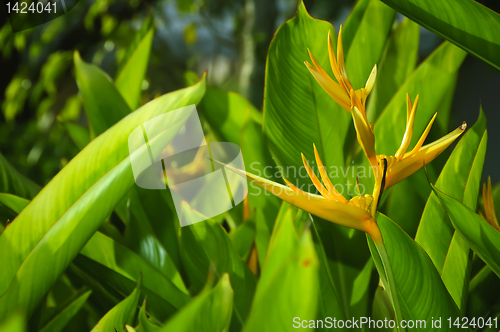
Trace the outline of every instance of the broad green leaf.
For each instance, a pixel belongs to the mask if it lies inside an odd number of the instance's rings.
[[[410,20],[405,19],[392,31],[385,48],[378,66],[377,78],[369,99],[366,112],[370,122],[374,122],[394,95],[412,72],[417,64],[418,56],[419,34],[419,26]]]
[[[486,119],[481,109],[479,117],[475,125],[467,131],[457,145],[443,169],[436,183],[436,187],[461,201],[464,201],[464,194],[469,177],[473,165],[477,159],[480,164],[476,166],[477,172],[481,173],[482,165],[486,148]],[[434,194],[430,194],[416,236],[416,240],[428,254],[432,260],[438,271],[442,271],[453,235],[454,229],[445,211]],[[471,199],[467,204],[475,209],[478,193],[477,189],[474,195],[476,199]],[[476,189],[478,184],[473,181],[469,184]]]
[[[77,147],[81,150],[90,142],[90,136],[89,131],[87,128],[71,123],[66,122],[64,125],[69,135],[74,142]]]
[[[83,98],[83,102],[89,123],[91,139],[94,139],[131,112],[131,110],[114,85],[110,77],[95,65],[85,63],[81,58],[78,52],[75,52],[74,57],[76,81]]]
[[[115,82],[116,87],[123,97],[131,110],[135,110],[139,105],[143,82],[146,72],[149,60],[154,31],[152,26],[153,20],[152,16],[149,16],[143,24],[141,28],[137,33],[123,61],[124,65],[119,72]]]
[[[51,181],[26,207],[0,237],[0,252],[10,252],[0,258],[0,264],[3,270],[0,279],[0,320],[16,308],[23,308],[30,315],[51,286],[92,236],[116,205],[134,184],[128,147],[128,136],[138,125],[162,114],[167,114],[166,119],[177,122],[166,131],[152,140],[160,139],[164,142],[169,142],[185,122],[186,118],[173,118],[177,112],[165,113],[200,101],[205,89],[204,77],[197,85],[170,93],[152,101],[122,120],[90,143],[59,172]]]
[[[249,115],[259,124],[262,117],[258,110],[247,100],[242,96],[236,93],[217,90],[212,88],[208,88],[201,104],[202,113],[209,124],[212,130],[220,141],[224,141],[231,142],[236,144],[240,144],[241,131]]]
[[[39,332],[58,332],[63,331],[68,322],[72,319],[85,303],[90,295],[92,291],[87,291],[86,293],[80,294],[69,303],[64,308],[51,318],[44,326]]]
[[[121,302],[113,308],[104,316],[101,319],[91,332],[104,331],[109,331],[111,332],[115,330],[119,332],[125,331],[125,324],[129,325],[133,324],[135,314],[139,299],[141,284],[140,278],[139,278],[136,289],[126,298]]]
[[[466,310],[467,297],[469,285],[471,266],[473,255],[466,241],[461,234],[455,231],[446,258],[441,275],[446,286],[461,311]],[[487,131],[485,130],[479,146],[468,176],[463,197],[463,202],[472,208],[476,210],[477,204],[482,172],[485,159],[487,142]]]
[[[492,10],[475,1],[465,0],[442,0],[438,1],[428,0],[381,0],[387,4],[425,28],[448,40],[498,69],[500,69],[500,37],[496,32],[500,30],[500,15]]]
[[[346,54],[346,72],[354,88],[357,89],[365,86],[367,80],[375,64],[379,63],[395,15],[395,11],[378,0],[371,0],[367,7],[362,20],[357,30],[349,50]]]
[[[288,209],[285,215],[281,215],[281,220],[277,221],[269,247],[269,253],[256,290],[250,314],[243,331],[291,331],[294,317],[310,320],[316,318],[316,311],[318,302],[319,288],[318,272],[319,264],[314,248],[314,244],[309,230],[305,230],[301,235],[297,234],[292,213],[294,209]]]
[[[466,308],[469,284],[471,264],[473,255],[465,239],[457,232],[455,232],[451,241],[446,260],[441,275],[442,279],[450,294],[461,311],[464,312]]]
[[[79,255],[75,262],[78,267],[89,274],[96,280],[109,287],[116,289],[120,294],[126,294],[130,292],[137,280],[138,276],[142,273],[142,293],[148,297],[148,301],[155,317],[159,319],[164,319],[188,302],[190,298],[186,295],[184,286],[178,274],[174,278],[150,263],[129,249],[97,231],[88,242]]]
[[[376,142],[376,148],[377,154],[385,154],[391,156],[395,154],[400,145],[404,135],[406,119],[406,93],[408,93],[413,101],[418,93],[420,97],[414,125],[410,149],[414,146],[417,141],[435,112],[439,111],[438,106],[448,90],[454,85],[457,72],[465,57],[466,53],[457,47],[449,43],[445,42],[439,47],[424,61],[418,66],[394,95],[389,103],[378,118],[375,124],[374,131]]]
[[[231,279],[231,285],[235,293],[234,308],[234,316],[231,323],[232,328],[237,328],[241,326],[247,317],[256,285],[256,278],[246,264],[242,261],[228,235],[221,225],[210,219],[187,226],[181,228],[181,255],[183,264],[189,278],[191,285],[191,292],[195,293],[199,292],[206,282],[210,268],[214,269],[217,277],[221,277],[223,273],[227,273]],[[186,208],[182,213],[194,213]]]
[[[228,274],[222,274],[218,283],[213,289],[203,292],[192,300],[189,304],[176,314],[172,319],[168,321],[160,331],[170,332],[171,331],[187,332],[194,331],[228,331],[231,319],[233,304],[233,290],[230,283],[230,278]]]
[[[455,228],[466,240],[469,245],[480,258],[500,277],[500,233],[492,226],[467,206],[433,186],[434,191],[450,217],[452,223]]]
[[[415,242],[396,224],[380,212],[377,216],[377,222],[381,230],[385,245],[392,267],[403,312],[403,319],[408,320],[421,320],[426,321],[426,327],[418,330],[422,331],[435,331],[431,326],[431,317],[442,317],[443,319],[461,317],[460,312],[449,294],[432,262],[422,248]],[[369,243],[373,254],[376,255],[377,250],[370,238]],[[443,324],[443,331],[453,331],[449,329]]]
[[[278,165],[298,169],[302,166],[301,153],[304,153],[308,160],[314,160],[313,143],[315,144],[326,166],[342,166],[348,149],[346,139],[351,121],[350,114],[336,104],[315,80],[306,67],[304,61],[311,61],[307,52],[308,48],[322,65],[326,72],[334,77],[329,65],[327,46],[327,38],[329,29],[333,34],[334,28],[330,23],[312,18],[307,12],[304,3],[300,1],[297,15],[280,26],[275,35],[268,52],[265,78],[263,128],[271,152],[275,158]],[[287,179],[298,185],[310,183],[307,179],[297,178]]]
[[[347,53],[353,40],[356,33],[360,25],[369,3],[370,3],[370,0],[358,0],[356,4],[349,15],[346,19],[343,28],[342,36],[343,40],[343,46],[346,53]]]
[[[40,191],[40,186],[36,184],[32,181],[17,171],[14,166],[11,165],[4,156],[0,152],[0,192],[9,193],[18,196],[31,199]]]

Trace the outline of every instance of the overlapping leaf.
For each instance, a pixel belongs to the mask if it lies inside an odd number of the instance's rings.
[[[125,118],[92,142],[66,165],[22,212],[0,237],[0,251],[11,253],[1,258],[3,272],[0,278],[0,320],[20,306],[30,314],[50,287],[91,237],[119,201],[134,183],[128,149],[128,136],[139,124],[171,110],[198,102],[204,93],[205,83],[204,78],[197,85],[168,94],[149,103],[136,112]],[[179,130],[185,119],[172,119],[173,126],[167,128],[168,134],[163,133],[162,139],[167,140]]]
[[[492,10],[475,1],[463,0],[442,0],[438,1],[430,0],[381,0],[398,11],[416,22],[420,25],[457,45],[465,50],[500,70],[500,36],[496,33],[500,28],[500,15]]]

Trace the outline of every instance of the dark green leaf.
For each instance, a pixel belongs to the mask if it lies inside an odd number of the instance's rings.
[[[16,308],[22,308],[30,315],[51,286],[92,236],[116,205],[134,184],[128,145],[128,136],[138,125],[157,116],[184,106],[199,102],[205,90],[205,82],[204,77],[197,85],[165,95],[154,100],[124,119],[93,141],[64,167],[38,195],[26,207],[11,225],[0,235],[0,252],[10,252],[0,258],[0,264],[3,270],[0,279],[0,320]],[[173,119],[166,114],[168,119],[177,121],[174,126],[158,137],[167,142],[174,136],[183,124],[185,119]]]
[[[381,0],[403,14],[421,25],[425,28],[448,40],[498,69],[500,69],[500,37],[496,32],[500,30],[500,15],[492,10],[475,1],[465,0]]]
[[[454,198],[444,193],[433,186],[434,191],[438,197],[441,203],[446,210],[455,228],[466,240],[469,245],[494,272],[500,277],[500,233],[492,226],[467,206]]]

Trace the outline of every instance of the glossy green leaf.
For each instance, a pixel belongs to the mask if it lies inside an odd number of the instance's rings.
[[[445,42],[439,47],[424,61],[413,72],[399,89],[385,108],[379,117],[375,124],[374,131],[376,142],[376,150],[378,154],[394,155],[399,147],[404,135],[406,119],[406,93],[408,93],[413,101],[418,93],[420,97],[416,115],[410,149],[414,146],[417,141],[435,112],[439,111],[438,106],[448,90],[455,81],[455,76],[466,55],[464,51],[449,43]]]
[[[83,97],[83,102],[89,122],[90,130],[90,134],[92,139],[98,136],[131,112],[131,110],[119,92],[115,87],[110,77],[95,65],[85,63],[81,58],[78,52],[75,52],[74,57],[76,78],[79,89]]]
[[[476,170],[480,175],[484,158],[484,154],[486,150],[486,119],[481,109],[479,117],[475,125],[467,131],[457,145],[443,169],[436,183],[436,187],[454,197],[463,201],[464,199],[464,194],[469,177],[471,169],[476,159],[480,162],[480,167]],[[436,196],[431,194],[427,202],[416,237],[416,242],[420,244],[432,260],[438,271],[442,270],[454,232],[454,228],[450,222],[445,210],[441,206]],[[476,189],[474,195],[476,199],[472,199],[467,203],[471,207],[475,208],[477,200],[478,192]],[[477,188],[478,183],[471,183],[471,185]]]
[[[113,308],[104,316],[101,319],[91,332],[104,331],[115,331],[121,332],[125,331],[125,324],[132,325],[133,323],[136,310],[138,304],[141,286],[139,277],[137,287],[130,295],[117,305]]]
[[[452,223],[455,228],[466,240],[469,245],[494,272],[500,277],[500,233],[492,226],[467,206],[433,186],[434,191],[450,217]]]
[[[443,319],[461,317],[460,312],[449,294],[432,262],[422,248],[415,242],[394,222],[382,214],[377,214],[377,222],[381,230],[385,245],[392,267],[403,312],[403,319],[408,320],[421,320],[426,321],[426,327],[418,330],[423,331],[433,331],[431,324],[431,317],[442,317]],[[376,255],[374,244],[371,238],[369,242],[372,252]],[[443,324],[442,331],[453,331],[449,329]]]
[[[0,280],[0,319],[16,308],[22,308],[30,314],[56,280],[99,227],[115,206],[134,184],[128,148],[128,136],[138,125],[157,116],[184,106],[199,102],[205,90],[205,82],[204,77],[197,85],[168,94],[154,100],[121,121],[94,140],[64,167],[38,195],[26,207],[11,225],[0,235],[0,252],[9,251],[9,255],[0,257],[0,264],[3,270]],[[183,125],[184,118],[176,119],[168,116],[177,114],[173,112],[166,115],[169,120],[177,120],[173,126],[161,136],[162,140],[169,141]]]
[[[278,219],[270,242],[268,255],[256,291],[250,314],[243,331],[278,331],[291,330],[295,317],[308,320],[316,318],[316,311],[318,303],[319,288],[318,275],[319,263],[314,248],[314,244],[309,230],[305,230],[302,234],[298,235],[294,223],[293,213],[294,209],[287,209]]]
[[[475,1],[465,0],[442,0],[438,1],[428,0],[382,0],[382,1],[427,29],[448,40],[498,69],[500,69],[500,36],[496,33],[500,28],[500,15],[492,10]]]
[[[408,19],[405,19],[392,31],[385,48],[378,66],[378,71],[377,78],[369,99],[366,112],[370,122],[374,122],[394,95],[412,72],[416,65],[418,57],[419,33],[419,26]]]
[[[466,241],[460,233],[455,231],[445,261],[442,272],[442,278],[448,290],[461,310],[464,311],[466,307],[472,259],[473,255]],[[479,146],[468,176],[463,197],[463,201],[466,205],[476,209],[481,181],[481,177],[486,154],[487,136],[486,128]]]
[[[236,328],[241,327],[248,314],[256,284],[256,278],[246,264],[242,261],[228,235],[221,225],[210,219],[187,226],[181,228],[181,255],[184,267],[189,278],[192,293],[196,293],[200,291],[207,281],[209,270],[214,269],[217,277],[221,277],[223,273],[227,273],[231,279],[231,285],[234,291],[235,296],[234,303],[234,316],[231,323],[232,328]],[[183,213],[193,213],[186,208]]]
[[[31,199],[40,191],[41,187],[17,171],[14,166],[11,165],[4,156],[0,152],[0,192],[9,193],[18,196]]]
[[[40,331],[41,332],[59,332],[63,330],[67,324],[76,314],[80,310],[87,300],[91,293],[91,291],[87,291],[74,299],[51,319],[52,320],[48,321]]]
[[[323,66],[326,72],[334,77],[329,65],[327,46],[328,30],[335,31],[330,23],[312,18],[307,12],[304,4],[300,1],[298,11],[295,17],[280,26],[276,33],[268,51],[265,82],[264,101],[263,130],[269,144],[269,149],[275,158],[278,165],[298,169],[302,166],[301,152],[310,160],[313,160],[313,143],[315,143],[326,167],[343,165],[348,148],[346,138],[351,121],[351,115],[335,103],[315,80],[306,67],[303,61],[310,61],[307,49],[309,49]],[[307,179],[296,177],[289,180],[300,185],[309,183]]]
[[[346,72],[354,88],[357,89],[365,86],[367,80],[375,64],[379,62],[385,46],[392,24],[395,15],[395,11],[378,0],[371,0],[368,5],[362,20],[357,30],[351,45],[346,55]]]
[[[360,25],[369,3],[370,3],[370,0],[358,0],[356,4],[353,8],[351,12],[344,22],[343,31],[343,46],[346,53],[347,53],[353,40]]]
[[[115,82],[116,87],[123,97],[131,110],[135,110],[139,105],[140,98],[142,91],[142,86],[145,76],[149,60],[154,31],[152,26],[153,20],[151,15],[143,24],[141,28],[137,33],[123,61],[124,65],[119,72]]]
[[[192,331],[228,331],[232,313],[233,303],[233,290],[230,283],[230,278],[228,274],[222,274],[218,283],[213,289],[203,292],[195,298],[184,308],[170,320],[168,321],[160,331],[170,332],[171,331],[187,332]]]
[[[142,293],[147,297],[156,318],[161,319],[170,316],[179,308],[188,302],[189,298],[185,291],[184,285],[178,274],[173,276],[167,274],[127,248],[99,232],[97,232],[88,242],[85,247],[81,250],[81,255],[75,260],[76,265],[86,272],[98,281],[105,285],[110,285],[120,293],[125,294],[129,293],[137,281],[138,276],[142,273]]]

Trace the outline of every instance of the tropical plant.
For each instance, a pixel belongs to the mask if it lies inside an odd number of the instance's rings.
[[[73,56],[75,76],[88,121],[88,127],[62,119],[62,126],[80,152],[42,189],[0,156],[0,253],[0,331],[286,331],[300,328],[374,331],[439,330],[499,331],[500,327],[500,228],[495,211],[500,191],[487,180],[480,193],[487,140],[486,118],[481,106],[476,124],[463,123],[448,133],[453,95],[458,71],[468,52],[498,69],[500,65],[500,15],[473,1],[359,0],[337,34],[331,23],[312,18],[301,1],[295,16],[279,27],[268,50],[262,113],[241,95],[207,86],[206,77],[186,72],[187,87],[145,102],[141,90],[149,59],[154,32],[153,17],[147,18],[125,55],[114,80],[96,65],[85,62],[76,50]],[[161,130],[167,148],[188,119],[174,116],[177,109],[197,104],[207,140],[236,143],[242,150],[245,170],[213,159],[211,163],[249,179],[248,192],[243,202],[227,212],[183,228],[174,202],[168,190],[148,190],[135,185],[128,138],[138,126],[162,114],[176,119],[175,125]],[[419,24],[448,40],[418,64]],[[184,203],[182,213],[198,213]],[[396,20],[396,10],[409,17]]]

